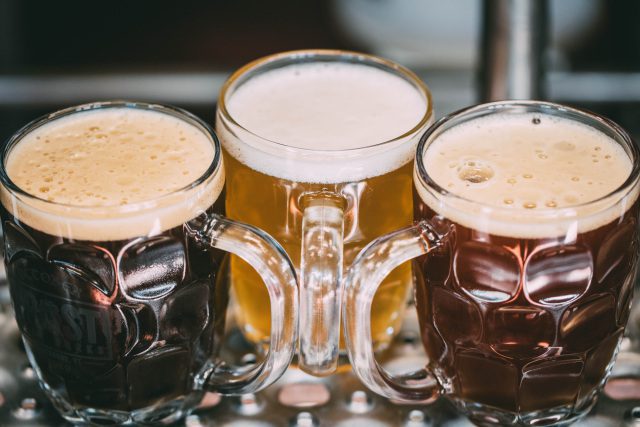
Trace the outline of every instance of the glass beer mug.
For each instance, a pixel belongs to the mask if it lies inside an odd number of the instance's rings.
[[[5,241],[5,260],[15,314],[28,356],[41,385],[60,413],[70,422],[104,424],[167,424],[185,415],[197,405],[206,390],[232,394],[255,392],[276,380],[288,366],[296,346],[297,288],[295,273],[283,249],[266,234],[250,226],[224,218],[224,169],[219,142],[210,128],[194,116],[180,109],[140,103],[106,102],[73,107],[38,119],[17,132],[2,150],[0,199]],[[245,259],[264,280],[272,309],[270,350],[263,363],[237,372],[218,358],[229,292],[223,270],[228,252]]]
[[[348,265],[365,245],[378,236],[411,223],[411,164],[419,136],[432,120],[431,98],[427,87],[410,71],[390,61],[359,53],[325,50],[312,50],[281,53],[254,61],[234,73],[222,88],[218,103],[216,130],[221,139],[227,167],[227,213],[229,217],[253,224],[265,230],[284,246],[299,271],[300,283],[300,330],[299,363],[301,368],[315,375],[327,375],[336,368],[339,348],[343,265]],[[246,336],[256,343],[269,336],[267,295],[258,284],[259,277],[239,258],[231,257],[231,279],[238,307],[238,320]],[[373,338],[376,348],[385,347],[399,327],[411,278],[410,264],[406,264],[394,271],[384,282],[373,304]]]
[[[640,163],[637,149],[626,132],[608,120],[591,113],[551,103],[528,101],[507,101],[471,107],[444,118],[429,129],[418,145],[414,175],[415,225],[377,239],[360,253],[346,276],[344,312],[345,334],[349,356],[357,376],[374,392],[399,400],[424,400],[440,392],[473,421],[482,425],[565,425],[589,413],[610,372],[629,314],[637,267]],[[394,378],[377,364],[371,351],[370,308],[374,293],[389,271],[408,259],[414,259],[416,309],[424,345],[429,359],[427,369],[409,376]]]

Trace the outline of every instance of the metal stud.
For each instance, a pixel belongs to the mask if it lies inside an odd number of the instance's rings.
[[[421,410],[411,410],[407,416],[407,420],[405,424],[406,427],[426,427],[432,425],[431,418]]]
[[[350,412],[358,414],[362,414],[367,412],[371,409],[373,405],[371,400],[367,394],[364,391],[358,390],[352,393],[348,404],[348,408]]]
[[[244,365],[253,365],[257,362],[257,358],[255,354],[251,353],[245,353],[241,358],[241,363]]]
[[[624,425],[628,427],[640,427],[640,406],[636,406],[627,411],[624,418],[625,418],[625,423]]]
[[[319,423],[315,416],[309,412],[299,412],[290,423],[291,427],[315,427],[319,426]]]
[[[39,412],[38,403],[35,398],[26,398],[21,401],[21,403],[19,407],[13,411],[13,415],[17,418],[23,420],[29,420],[35,418]]]
[[[29,379],[34,379],[35,377],[35,372],[31,365],[27,364],[25,365],[24,365],[21,371],[23,377]]]
[[[248,393],[240,396],[238,404],[236,408],[237,412],[243,415],[251,416],[260,413],[264,405],[254,393]]]

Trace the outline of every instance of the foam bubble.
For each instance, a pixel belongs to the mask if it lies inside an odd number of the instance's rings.
[[[481,160],[465,160],[462,165],[458,167],[458,178],[462,181],[469,183],[477,184],[491,180],[495,174],[491,165]]]
[[[412,160],[419,135],[418,131],[400,140],[379,147],[375,146],[401,136],[419,124],[427,110],[427,101],[422,93],[403,78],[371,66],[345,63],[314,63],[292,65],[266,72],[244,83],[226,99],[228,113],[249,132],[236,128],[219,115],[217,131],[227,152],[249,167],[272,176],[304,182],[334,183],[359,180],[393,171]]]
[[[210,138],[195,126],[164,113],[123,107],[82,112],[59,118],[36,129],[28,134],[13,148],[6,162],[8,176],[19,187],[40,199],[55,202],[56,206],[27,198],[13,197],[3,188],[2,201],[6,208],[29,226],[48,233],[77,239],[108,240],[123,239],[160,231],[176,226],[192,218],[212,204],[220,193],[225,179],[221,172],[198,188],[176,194],[174,192],[189,185],[203,175],[210,165],[215,154]],[[156,208],[144,212],[129,207],[147,201]]]
[[[566,221],[576,221],[581,232],[604,225],[620,214],[606,199],[586,208],[579,205],[601,199],[620,187],[631,174],[632,162],[622,146],[603,133],[589,126],[559,117],[528,113],[524,114],[497,114],[472,120],[445,131],[427,148],[423,158],[426,171],[433,180],[452,194],[480,204],[475,206],[455,198],[435,194],[422,187],[418,188],[421,197],[432,209],[456,222],[496,234],[518,237],[547,237],[561,234],[558,221],[550,220],[559,209],[576,207],[571,219]],[[451,164],[465,165],[462,174],[459,168],[450,168]],[[490,214],[486,211],[492,207],[501,208]]]

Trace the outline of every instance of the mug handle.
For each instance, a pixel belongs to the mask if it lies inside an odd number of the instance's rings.
[[[186,226],[188,235],[200,244],[225,251],[237,255],[253,267],[261,276],[270,296],[271,314],[271,324],[270,347],[264,360],[250,369],[233,369],[217,359],[202,388],[224,394],[235,395],[257,392],[276,381],[284,372],[290,364],[296,348],[298,324],[298,295],[296,274],[291,262],[285,251],[271,236],[252,226],[225,218],[216,214],[201,216],[189,222]]]
[[[340,195],[326,190],[303,194],[298,202],[303,211],[300,271],[300,331],[298,364],[301,369],[312,375],[323,376],[331,374],[337,367],[340,333],[340,319],[342,295],[344,212],[347,201]]]
[[[421,221],[415,225],[386,235],[374,240],[360,252],[348,271],[345,280],[345,292],[343,308],[344,328],[348,354],[353,370],[362,382],[371,390],[388,398],[404,402],[412,402],[428,400],[440,392],[440,387],[434,376],[425,368],[400,377],[394,377],[384,370],[375,359],[372,347],[371,318],[371,306],[376,291],[385,277],[400,264],[427,253],[443,244],[446,234],[439,234],[427,221]]]

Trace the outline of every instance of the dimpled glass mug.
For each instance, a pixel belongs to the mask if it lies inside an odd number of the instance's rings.
[[[221,216],[224,211],[224,173],[220,145],[213,131],[195,116],[175,108],[140,103],[104,102],[70,108],[38,119],[17,132],[4,147],[0,169],[2,214],[5,243],[5,261],[15,313],[27,354],[44,391],[62,415],[71,422],[111,425],[169,424],[185,415],[198,404],[206,390],[232,394],[253,392],[275,381],[286,370],[295,349],[297,321],[297,287],[294,269],[281,247],[264,232]],[[241,372],[228,367],[218,358],[229,292],[222,270],[229,252],[240,256],[256,269],[266,284],[273,312],[269,352],[263,363]]]
[[[368,387],[380,394],[399,400],[424,400],[441,392],[463,413],[479,425],[566,425],[589,413],[610,372],[628,318],[637,266],[640,163],[636,146],[621,127],[592,113],[550,103],[530,101],[506,101],[471,107],[446,117],[429,129],[418,145],[414,175],[415,225],[378,239],[361,252],[346,276],[344,314],[348,350],[355,372]],[[403,378],[394,378],[377,364],[370,349],[369,309],[378,284],[392,268],[409,259],[414,259],[416,306],[423,342],[430,361],[426,369]]]

